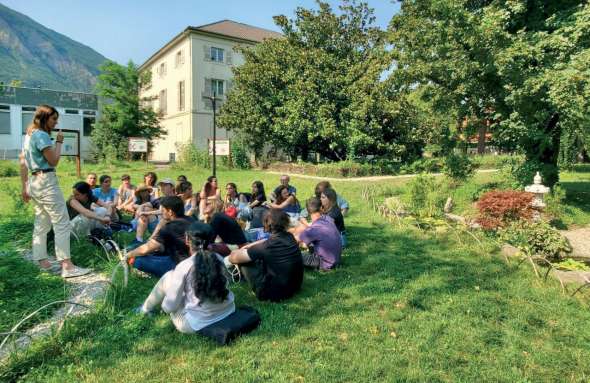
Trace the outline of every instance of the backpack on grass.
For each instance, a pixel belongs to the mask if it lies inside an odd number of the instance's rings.
[[[201,334],[212,339],[220,345],[226,345],[234,339],[243,334],[246,334],[252,331],[258,327],[261,321],[260,315],[257,310],[249,306],[240,306],[236,311],[225,318],[198,331]]]

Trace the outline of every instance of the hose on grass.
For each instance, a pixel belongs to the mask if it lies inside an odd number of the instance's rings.
[[[0,350],[2,350],[10,337],[10,336],[20,332],[17,330],[28,320],[36,315],[48,307],[59,304],[67,304],[79,306],[84,307],[89,309],[90,307],[87,305],[76,302],[65,300],[61,300],[57,301],[51,302],[42,306],[26,316],[15,325],[11,329],[4,338],[0,345]]]

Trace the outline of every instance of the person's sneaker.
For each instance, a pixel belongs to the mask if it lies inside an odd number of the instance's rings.
[[[76,266],[73,267],[69,269],[65,268],[63,268],[61,274],[62,278],[70,278],[82,276],[88,274],[92,271],[92,269],[84,268]]]
[[[131,251],[135,249],[144,244],[144,241],[140,241],[135,238],[125,249],[128,251]]]
[[[62,269],[60,264],[53,264],[53,262],[49,268],[45,268],[41,266],[39,266],[42,271],[55,275],[59,275]]]
[[[141,315],[145,316],[150,317],[154,316],[156,314],[152,311],[149,311],[147,312],[143,310],[143,305],[141,305],[132,310],[134,314]]]

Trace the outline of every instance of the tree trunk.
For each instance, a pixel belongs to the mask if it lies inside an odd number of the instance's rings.
[[[486,119],[484,123],[479,125],[478,132],[478,136],[477,153],[481,155],[485,154],[486,142],[486,135],[488,127],[490,123],[488,119]]]

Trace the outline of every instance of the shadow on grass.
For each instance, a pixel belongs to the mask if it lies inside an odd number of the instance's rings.
[[[590,212],[590,182],[578,181],[566,181],[560,183],[562,187],[566,190],[566,204],[580,209],[585,212]]]
[[[263,318],[259,329],[243,338],[244,342],[265,343],[276,341],[281,342],[297,336],[319,337],[314,327],[328,318],[360,318],[370,313],[399,304],[401,308],[390,313],[400,320],[420,312],[427,312],[435,308],[450,295],[471,294],[476,286],[483,290],[498,291],[503,280],[511,277],[511,270],[504,264],[492,258],[484,258],[463,250],[463,255],[473,255],[459,257],[453,247],[454,243],[443,238],[426,237],[415,231],[402,232],[389,230],[384,225],[364,226],[349,225],[351,247],[346,250],[341,267],[326,273],[306,271],[302,291],[292,299],[278,304],[258,302],[246,284],[232,285],[237,305],[249,305],[257,308]],[[158,316],[154,319],[133,316],[128,310],[138,305],[146,296],[156,280],[132,278],[127,290],[119,292],[116,305],[122,311],[114,314],[93,314],[69,324],[69,330],[60,335],[62,345],[74,342],[76,346],[76,357],[82,360],[91,360],[95,368],[108,367],[114,363],[123,363],[130,353],[141,353],[142,357],[157,358],[165,352],[175,353],[197,349],[201,352],[214,352],[219,349],[214,343],[200,336],[187,336],[176,332],[166,315]],[[15,360],[11,370],[10,379],[21,377],[19,372],[44,363],[56,364],[67,363],[68,356],[63,347],[41,348]],[[491,311],[485,304],[475,305],[474,311],[484,318],[493,317],[504,311],[504,301],[496,301]]]

